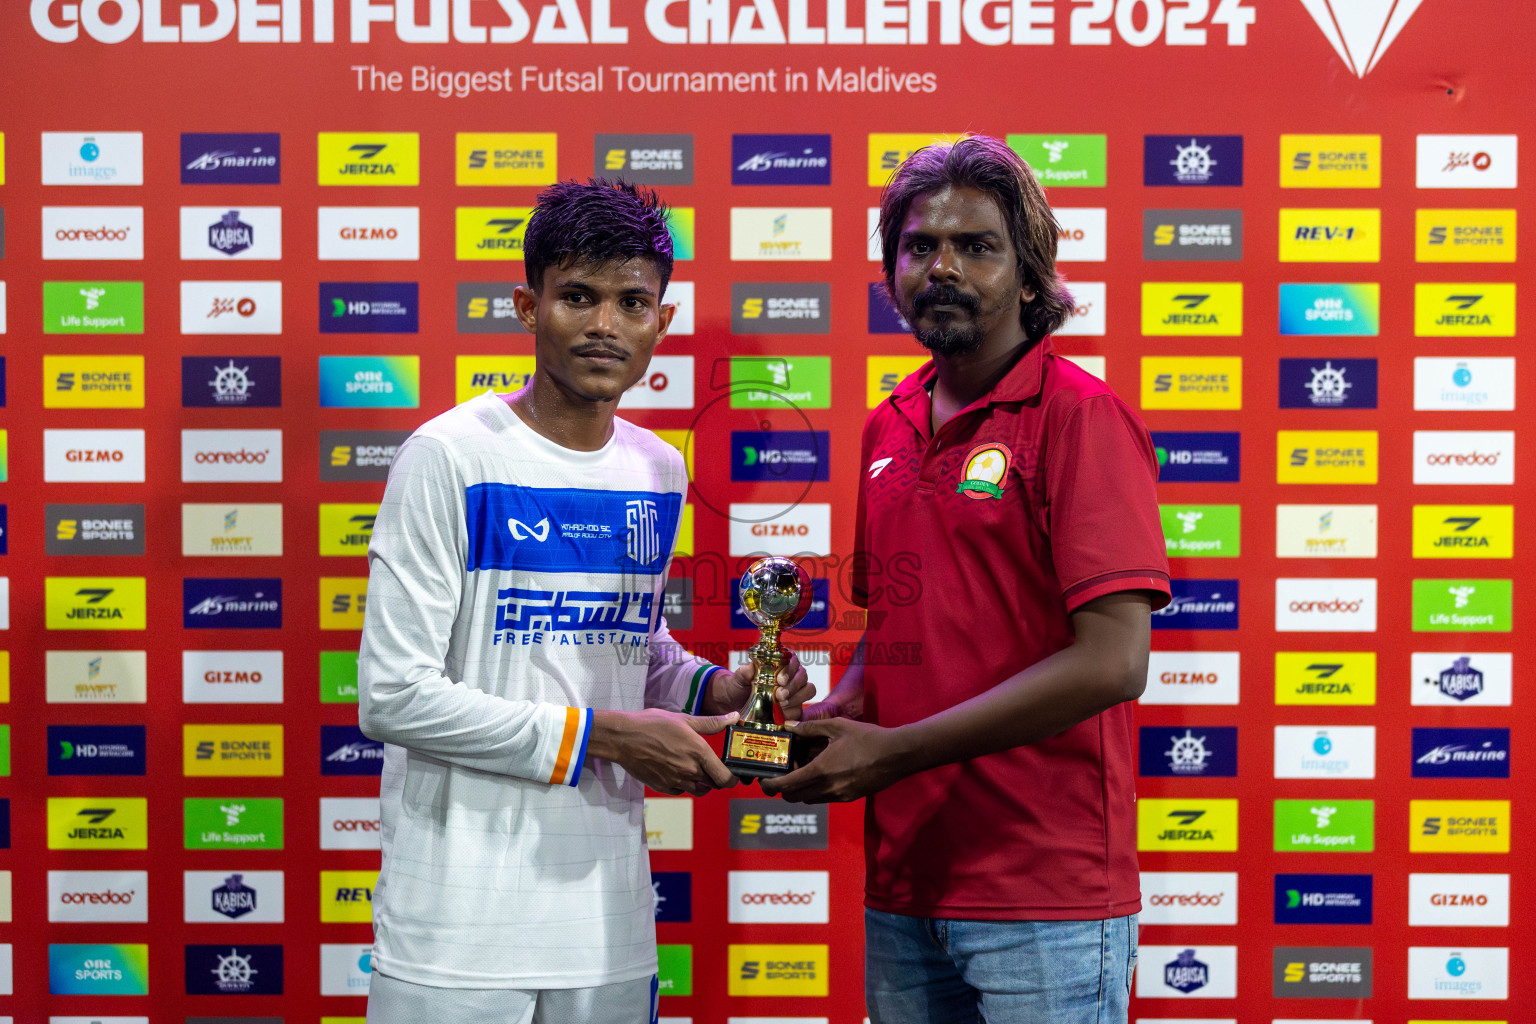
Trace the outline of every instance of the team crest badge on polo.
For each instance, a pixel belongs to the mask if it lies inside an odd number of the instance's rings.
[[[966,457],[962,478],[957,487],[957,493],[963,493],[971,499],[999,498],[1003,496],[1002,488],[1012,453],[1006,445],[995,442],[988,442],[973,448]]]

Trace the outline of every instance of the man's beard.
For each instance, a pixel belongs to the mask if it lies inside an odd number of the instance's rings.
[[[901,304],[900,312],[912,327],[914,336],[919,343],[936,355],[953,356],[964,355],[977,351],[984,339],[984,332],[978,320],[979,303],[974,296],[960,292],[950,285],[931,285],[914,296],[910,307]],[[966,318],[958,314],[942,314],[938,324],[930,327],[916,327],[919,316],[934,305],[956,305],[970,315]]]

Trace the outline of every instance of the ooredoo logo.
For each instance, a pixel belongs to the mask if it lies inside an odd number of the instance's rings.
[[[322,798],[320,809],[320,848],[324,850],[359,849],[366,850],[380,850],[381,815],[379,798]]]
[[[1495,484],[1510,485],[1514,483],[1515,435],[1513,431],[1415,431],[1413,483],[1418,484]]]
[[[1237,923],[1237,874],[1232,872],[1141,872],[1143,899],[1142,921],[1155,924],[1197,924],[1230,925]]]
[[[46,260],[143,260],[144,228],[143,207],[42,207],[42,258]]]
[[[1275,627],[1277,631],[1355,632],[1374,632],[1376,628],[1376,601],[1377,581],[1373,578],[1352,579],[1338,578],[1282,578],[1276,580],[1276,596]]]
[[[282,430],[182,430],[182,482],[282,482]]]
[[[147,871],[49,871],[48,876],[49,922],[120,922],[147,923]]]
[[[830,873],[823,871],[731,871],[728,882],[728,920],[732,923],[829,923],[828,885]]]

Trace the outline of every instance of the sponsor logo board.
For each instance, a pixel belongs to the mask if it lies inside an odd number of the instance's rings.
[[[322,703],[358,703],[358,652],[354,651],[320,651],[319,667],[320,699]],[[687,628],[679,624],[678,628]]]
[[[731,164],[733,185],[831,185],[832,144],[831,135],[735,134],[732,138]]]
[[[282,849],[284,845],[284,814],[282,798],[237,797],[184,798],[184,848],[191,850],[209,850]]]
[[[1282,578],[1275,580],[1275,629],[1279,632],[1374,632],[1377,627],[1377,580],[1373,578]]]
[[[655,905],[655,921],[660,922],[673,922],[686,923],[692,921],[692,876],[690,872],[670,872],[652,871],[652,883]]]
[[[1055,336],[1068,337],[1080,336],[1091,337],[1103,336],[1106,332],[1107,318],[1107,288],[1105,282],[1081,281],[1074,280],[1069,288],[1074,302],[1071,315],[1057,332]]]
[[[284,949],[282,945],[256,945],[245,943],[224,943],[215,945],[185,945],[184,950],[185,992],[190,995],[283,995]]]
[[[1414,357],[1414,410],[1478,411],[1514,411],[1515,405],[1516,357],[1470,357],[1464,358]]]
[[[457,260],[522,260],[523,238],[527,223],[533,212],[531,207],[458,207],[455,211],[455,251]]]
[[[1511,754],[1510,730],[1506,728],[1414,728],[1412,732],[1412,775],[1416,778],[1509,778]]]
[[[386,356],[319,356],[319,387],[321,408],[418,408],[420,403],[420,357],[412,355]]]
[[[141,429],[79,430],[74,429],[44,429],[44,481],[65,483],[144,482],[145,462],[145,432]]]
[[[320,872],[320,920],[324,923],[372,923],[372,898],[379,874],[378,870],[335,870]]]
[[[1136,973],[1136,995],[1140,998],[1161,998],[1178,999],[1195,998],[1228,999],[1235,998],[1237,993],[1237,947],[1232,945],[1203,945],[1199,946],[1143,945],[1139,947],[1138,969]]]
[[[149,986],[148,946],[144,944],[48,944],[49,994],[97,996],[114,995],[147,995]]]
[[[321,577],[319,581],[320,587],[320,628],[324,630],[349,630],[362,628],[366,607],[367,577]],[[535,614],[535,609],[547,607],[532,601],[529,614]]]
[[[728,994],[732,996],[827,996],[829,989],[829,946],[822,944],[764,945],[760,944],[730,944],[727,951],[728,969]]]
[[[1279,408],[1330,409],[1361,408],[1372,409],[1377,408],[1377,359],[1371,358],[1281,358],[1280,363]]]
[[[183,776],[282,776],[284,766],[283,725],[217,725],[183,724]]]
[[[693,803],[691,799],[646,796],[644,800],[644,823],[648,850],[693,850]]]
[[[527,333],[515,312],[514,291],[522,282],[460,282],[456,285],[457,303],[457,333],[496,334],[504,333],[517,334]]]
[[[830,207],[732,207],[730,211],[730,258],[734,261],[826,261],[831,259],[832,212]]]
[[[48,895],[48,921],[55,923],[148,923],[148,873],[144,871],[49,871],[47,879]]]
[[[147,655],[145,651],[115,650],[108,651],[72,650],[46,652],[46,691],[48,703],[145,703],[147,698]]]
[[[102,505],[50,504],[45,506],[44,540],[46,555],[143,555],[145,550],[145,509],[143,505],[120,504]]]
[[[1238,801],[1234,799],[1141,798],[1137,801],[1138,835],[1137,849],[1145,851],[1195,851],[1232,852],[1238,849]]]
[[[362,504],[322,503],[319,507],[319,552],[323,555],[361,555],[366,554],[379,508],[378,503]]]
[[[325,943],[320,946],[320,992],[322,996],[366,995],[369,990],[372,973],[372,945],[335,944]]]
[[[43,408],[144,408],[144,356],[106,355],[77,356],[43,355]]]
[[[1281,208],[1279,212],[1279,262],[1335,263],[1340,262],[1379,262],[1381,242],[1380,209],[1342,209]]]
[[[778,356],[732,356],[730,364],[731,409],[831,408],[831,357],[819,356],[782,357]]]
[[[47,771],[49,776],[142,776],[146,774],[146,727],[142,725],[49,725],[47,735]]]
[[[1234,630],[1238,628],[1239,612],[1239,581],[1235,579],[1187,579],[1177,578],[1170,581],[1172,596],[1168,604],[1152,613],[1152,626],[1153,630],[1196,629]]]
[[[1243,332],[1243,285],[1239,282],[1146,282],[1142,283],[1141,333],[1145,336],[1180,336],[1191,337],[1240,336]]]
[[[183,703],[282,704],[284,688],[284,665],[283,652],[279,650],[185,650],[182,654],[183,687],[182,697]]]
[[[1514,535],[1513,505],[1414,505],[1412,513],[1414,558],[1486,558],[1505,559],[1513,557]]]
[[[1240,409],[1242,405],[1242,357],[1209,357],[1143,356],[1141,360],[1141,405],[1145,409]]]
[[[1054,207],[1053,211],[1059,226],[1057,262],[1104,262],[1107,257],[1107,208],[1092,208]]]
[[[1302,705],[1368,706],[1376,704],[1377,682],[1376,652],[1275,652],[1275,703],[1280,706]]]
[[[829,477],[830,436],[828,431],[731,431],[731,476],[733,481],[762,482],[827,481]]]
[[[1279,779],[1369,779],[1375,777],[1376,731],[1374,726],[1276,726],[1274,733],[1274,778]]]
[[[1428,653],[1415,652],[1411,654],[1412,705],[1467,707],[1482,705],[1509,707],[1512,703],[1512,686],[1513,665],[1512,654],[1505,652],[1468,653],[1464,652]]]
[[[533,356],[457,356],[455,362],[456,402],[460,404],[489,390],[501,393],[514,391],[527,384],[534,371],[535,361]]]
[[[1274,919],[1277,924],[1325,925],[1330,924],[1371,925],[1373,917],[1373,876],[1368,874],[1276,874],[1274,878]]]
[[[1168,557],[1236,557],[1240,555],[1240,505],[1159,505],[1162,529]]]
[[[1142,909],[1139,920],[1141,924],[1194,925],[1234,925],[1238,923],[1238,874],[1234,872],[1159,872],[1143,871],[1140,875],[1142,894]]]
[[[747,283],[737,282],[732,284],[731,331],[735,334],[825,334],[830,332],[830,285],[825,283]]]
[[[1028,163],[1040,184],[1045,187],[1101,187],[1107,184],[1107,136],[1098,134],[1043,135],[1039,134],[1009,134],[1004,141]]]
[[[205,281],[183,280],[180,289],[180,331],[185,335],[251,334],[256,335],[280,334],[282,330],[282,281]]]
[[[147,595],[145,578],[124,576],[100,577],[69,576],[65,577],[45,577],[45,628],[52,630],[145,630],[147,617]]]
[[[645,375],[620,398],[620,409],[692,409],[694,405],[694,356],[653,356]]]
[[[729,507],[729,537],[732,557],[764,554],[789,556],[829,552],[831,548],[831,504],[807,502],[789,507],[774,503],[732,503]]]
[[[387,479],[388,470],[399,447],[409,435],[410,431],[350,430],[320,431],[320,458],[319,473],[321,481],[334,482],[383,481]]]
[[[322,725],[319,750],[320,775],[381,775],[384,759],[384,746],[382,742],[370,739],[356,725]]]
[[[1144,704],[1204,705],[1237,705],[1240,693],[1240,652],[1188,651],[1164,651],[1154,650],[1149,653],[1147,686],[1138,701]]]
[[[1379,434],[1375,431],[1281,431],[1276,433],[1277,461],[1277,482],[1285,484],[1377,484],[1379,468]]]
[[[1275,800],[1274,805],[1274,850],[1280,851],[1333,852],[1374,852],[1374,800],[1342,800],[1329,798],[1306,800]]]

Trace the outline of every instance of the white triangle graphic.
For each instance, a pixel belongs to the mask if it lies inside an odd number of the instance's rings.
[[[1424,0],[1300,0],[1335,51],[1357,77],[1363,77],[1374,67]]]

